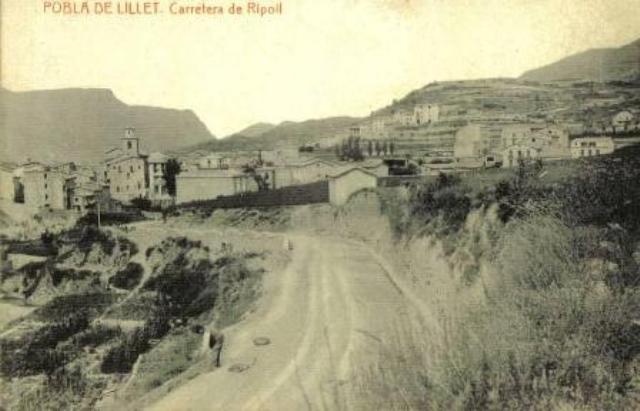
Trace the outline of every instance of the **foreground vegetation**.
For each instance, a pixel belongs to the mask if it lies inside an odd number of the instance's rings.
[[[245,255],[228,250],[212,251],[201,243],[182,237],[164,239],[139,256],[136,244],[125,238],[81,222],[70,230],[54,234],[45,232],[38,243],[46,245],[51,252],[45,260],[31,263],[17,269],[9,268],[2,273],[0,284],[6,292],[10,292],[30,303],[34,301],[40,306],[29,315],[10,324],[0,340],[0,376],[6,389],[0,390],[0,395],[11,399],[9,403],[16,409],[91,409],[105,388],[120,385],[142,359],[140,382],[130,385],[136,389],[130,395],[137,397],[187,369],[199,360],[198,351],[201,337],[192,330],[194,324],[207,324],[213,321],[222,327],[238,320],[257,298],[261,269],[247,267]],[[187,345],[179,348],[180,340]]]
[[[425,273],[424,298],[439,317],[438,327],[426,326],[424,330],[398,330],[395,351],[384,353],[379,363],[362,370],[359,388],[378,405],[420,409],[632,409],[640,407],[640,246],[640,158],[638,148],[629,148],[614,155],[565,164],[562,178],[550,179],[545,164],[523,164],[507,178],[479,187],[475,177],[440,176],[437,181],[411,189],[402,212],[388,204],[386,208],[398,239],[432,238],[432,245],[440,244],[452,270],[448,273]],[[441,296],[445,287],[453,291],[445,301]]]

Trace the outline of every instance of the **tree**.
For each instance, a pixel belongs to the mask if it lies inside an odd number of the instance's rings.
[[[181,166],[177,159],[171,158],[166,162],[163,177],[165,181],[168,194],[172,196],[176,196],[176,177],[181,171]]]

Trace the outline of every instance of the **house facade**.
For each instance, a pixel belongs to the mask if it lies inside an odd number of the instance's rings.
[[[147,174],[149,177],[149,183],[148,198],[152,200],[166,200],[171,198],[167,190],[167,186],[165,178],[166,167],[170,157],[160,153],[151,153],[147,159],[147,168],[148,166]]]
[[[126,127],[124,136],[121,139],[121,148],[118,155],[106,160],[105,165],[106,176],[112,198],[124,202],[129,202],[136,198],[147,196],[147,189],[149,182],[149,176],[147,166],[147,158],[140,153],[139,139],[135,135],[135,129]]]
[[[8,163],[0,163],[0,199],[13,201],[15,195],[14,172],[16,166],[12,164]]]
[[[434,123],[439,121],[439,117],[440,113],[439,106],[434,104],[422,103],[424,104],[419,104],[414,107],[414,119],[415,125],[425,125]]]
[[[627,130],[631,127],[635,120],[634,115],[629,111],[625,110],[615,114],[612,118],[611,122],[613,127],[617,130]]]
[[[36,164],[24,168],[21,179],[21,183],[24,188],[24,204],[28,207],[35,210],[40,209],[63,210],[72,208],[72,198],[74,185],[72,176],[64,171],[54,167]]]
[[[577,138],[571,141],[571,158],[582,158],[613,153],[615,149],[615,145],[614,140],[610,137],[580,137],[582,138]]]
[[[473,123],[458,129],[455,135],[454,150],[454,157],[458,160],[479,160],[483,159],[488,155],[496,155],[500,152],[502,136],[502,126],[498,124],[482,123]]]

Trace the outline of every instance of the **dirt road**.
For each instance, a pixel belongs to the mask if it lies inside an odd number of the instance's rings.
[[[227,332],[221,368],[199,376],[173,391],[152,406],[154,410],[265,410],[344,409],[360,408],[355,404],[350,376],[354,367],[369,355],[377,355],[381,345],[390,343],[389,330],[407,320],[409,309],[406,299],[369,252],[361,246],[337,240],[321,239],[304,236],[292,236],[294,247],[292,260],[285,272],[266,281],[264,297],[258,310],[249,318]],[[267,337],[272,342],[268,345],[257,346],[252,342],[256,337]],[[236,365],[249,366],[243,372],[234,372],[228,368]]]

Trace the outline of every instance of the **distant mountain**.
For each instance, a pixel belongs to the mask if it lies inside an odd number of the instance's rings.
[[[239,136],[250,137],[258,137],[271,130],[277,126],[269,123],[257,123],[250,126],[227,137]]]
[[[595,81],[610,81],[617,80],[626,81],[640,79],[640,39],[634,42],[619,48],[593,49],[568,57],[546,66],[525,72],[520,78],[524,80],[537,81],[580,80]]]
[[[14,92],[0,88],[0,159],[20,162],[28,158],[47,161],[101,161],[105,150],[117,145],[125,127],[134,127],[141,140],[142,151],[169,151],[181,146],[198,144],[215,138],[192,111],[142,106],[130,106],[117,99],[111,90],[103,89],[67,89],[21,92]]]
[[[309,120],[301,122],[284,122],[270,128],[259,134],[255,133],[250,137],[240,132],[228,137],[191,146],[179,151],[184,152],[199,150],[263,150],[281,147],[299,147],[303,145],[313,143],[326,138],[331,138],[348,133],[349,128],[361,122],[362,118],[346,117],[333,117],[329,118]]]

